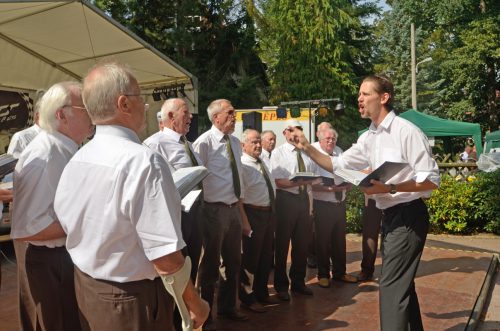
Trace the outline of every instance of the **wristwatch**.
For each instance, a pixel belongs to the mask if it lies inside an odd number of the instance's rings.
[[[394,184],[390,184],[390,189],[389,193],[392,194],[393,194],[397,193],[396,185]]]

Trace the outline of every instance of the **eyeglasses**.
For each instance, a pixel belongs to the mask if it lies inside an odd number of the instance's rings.
[[[69,107],[82,110],[87,111],[86,107],[71,105],[63,105],[62,108]]]
[[[337,138],[329,137],[325,138],[320,139],[322,140],[331,141],[337,141]]]
[[[147,111],[149,108],[149,104],[144,102],[143,94],[138,93],[136,94],[122,94],[123,96],[132,97],[140,97],[144,106],[145,109],[143,110]]]

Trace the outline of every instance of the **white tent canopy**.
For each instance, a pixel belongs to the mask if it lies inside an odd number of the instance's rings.
[[[81,80],[92,65],[101,59],[110,57],[129,65],[145,93],[150,93],[156,88],[177,86],[185,84],[184,90],[190,101],[191,110],[197,114],[197,82],[195,77],[141,39],[86,1],[0,1],[0,89],[30,92],[50,87],[54,83],[66,80]]]

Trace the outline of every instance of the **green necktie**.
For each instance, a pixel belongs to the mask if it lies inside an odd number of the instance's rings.
[[[342,195],[343,192],[341,191],[337,191],[333,193],[335,193],[335,196],[337,201],[340,202],[342,201],[342,197],[343,193]]]
[[[184,145],[185,150],[189,157],[193,166],[197,166],[199,165],[197,160],[192,151],[190,148],[188,141],[185,136],[181,136],[180,139],[180,143],[181,141]]]
[[[230,139],[228,135],[224,135],[224,139],[226,142],[226,146],[228,155],[230,159],[230,162],[233,180],[234,193],[238,199],[240,198],[241,190],[240,184],[239,175],[236,162],[233,151],[231,147]]]
[[[260,158],[257,158],[257,163],[259,164],[260,168],[261,171],[265,180],[270,200],[270,204],[272,212],[275,212],[275,199],[274,190],[270,179]]]
[[[298,168],[299,172],[305,172],[306,170],[306,169],[300,150],[296,149],[297,157]],[[305,185],[303,185],[299,187],[299,194],[303,195],[306,193],[306,189]]]

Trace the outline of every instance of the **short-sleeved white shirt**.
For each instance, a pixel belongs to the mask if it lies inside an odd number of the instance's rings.
[[[181,233],[181,208],[180,197],[173,182],[168,164],[162,156],[141,144],[139,138],[133,131],[121,126],[105,125],[97,125],[95,137],[77,152],[67,165],[61,177],[55,199],[55,210],[63,228],[67,234],[66,247],[74,263],[80,270],[94,278],[119,282],[126,282],[156,278],[158,275],[151,261],[182,249],[185,245]]]
[[[244,203],[259,206],[266,207],[270,206],[270,200],[268,188],[260,166],[256,159],[244,152],[241,158],[243,173],[243,183],[245,187],[245,196],[243,201]],[[268,176],[273,187],[273,192],[275,192],[275,184],[272,176],[264,163],[262,164]]]
[[[204,179],[203,184],[204,200],[207,202],[222,202],[227,204],[231,204],[239,201],[234,192],[233,179],[231,170],[230,159],[224,138],[224,134],[213,125],[211,129],[201,135],[193,144],[193,148],[198,154],[203,164],[209,171],[209,175]],[[237,166],[240,181],[241,193],[240,198],[245,197],[245,188],[242,184],[242,174],[241,159],[242,153],[240,140],[233,135],[229,135],[233,153]]]
[[[297,159],[297,152],[295,148],[292,144],[286,142],[274,149],[271,155],[271,173],[274,179],[288,179],[292,175],[300,171],[299,170]],[[304,171],[315,173],[317,172],[317,165],[304,153],[301,154],[306,170]],[[298,194],[299,192],[299,187],[294,187],[290,188],[279,188],[291,193]]]
[[[313,199],[330,202],[340,202],[345,200],[346,194],[346,190],[342,190],[342,198],[340,201],[336,199],[336,194],[333,192],[313,191]],[[333,178],[335,185],[340,185],[345,181],[341,177],[337,176],[318,166],[317,169],[317,173],[321,176],[326,177]],[[337,156],[341,155],[343,151],[339,146],[335,146],[331,156]],[[312,144],[317,150],[326,155],[329,154],[323,150],[320,145],[318,141]]]
[[[368,131],[362,134],[354,145],[338,157],[333,157],[333,167],[343,167],[351,169],[360,170],[368,168],[375,169],[385,161],[406,162],[408,166],[392,178],[386,183],[399,183],[409,180],[414,180],[419,184],[427,179],[439,186],[440,181],[439,169],[431,154],[430,146],[428,140],[419,128],[410,122],[396,115],[391,111],[377,128],[371,123]],[[420,192],[399,192],[393,195],[388,193],[372,195],[379,209],[385,209],[400,203],[407,202],[423,197],[430,196],[431,191],[424,191]]]
[[[53,204],[57,186],[61,175],[66,164],[77,150],[78,146],[72,139],[58,132],[50,133],[42,130],[21,154],[14,173],[14,205],[12,217],[11,237],[15,239],[34,235],[45,229],[57,219]],[[52,247],[65,246],[65,237],[53,240],[41,241],[31,241],[33,245]]]
[[[164,156],[173,168],[177,170],[177,169],[194,166],[192,163],[190,158],[185,149],[184,143],[180,141],[182,135],[166,127],[161,131],[157,132],[145,140],[144,144]],[[188,142],[193,153],[198,162],[198,165],[204,165],[192,148],[191,144]]]
[[[23,130],[15,133],[12,137],[8,148],[7,153],[13,155],[15,158],[19,158],[22,152],[35,137],[40,133],[42,129],[36,124],[35,124],[30,127]]]

